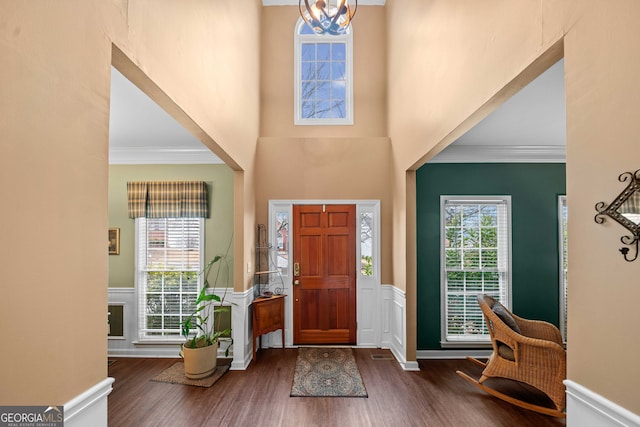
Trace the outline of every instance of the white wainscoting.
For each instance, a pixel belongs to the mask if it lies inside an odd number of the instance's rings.
[[[64,404],[64,427],[84,427],[88,426],[103,427],[107,427],[108,421],[107,398],[112,389],[113,378],[107,378]]]
[[[394,287],[390,285],[382,285],[380,291],[380,347],[392,349],[392,316],[394,293],[393,291]]]
[[[382,285],[381,288],[381,341],[380,346],[383,348],[389,348],[396,358],[404,370],[415,371],[420,370],[417,361],[408,361],[406,357],[407,350],[406,333],[406,296],[405,292],[396,287],[389,285]]]
[[[636,427],[640,426],[640,416],[639,416],[612,402],[602,396],[571,380],[564,380],[567,391],[567,427],[581,427],[585,426],[592,427]]]
[[[135,290],[132,286],[131,288],[108,288],[108,304],[111,305],[115,304],[123,306],[123,337],[119,337],[115,339],[111,338],[108,339],[108,355],[111,357],[144,357],[144,354],[134,354],[135,348],[132,343],[137,338],[136,303],[136,295]],[[173,356],[175,358],[175,351]]]
[[[252,331],[250,305],[253,299],[253,289],[248,290],[240,293],[233,292],[231,300],[233,305],[232,310],[232,326],[233,348],[233,359],[230,370],[245,370],[251,361],[253,348],[251,343]]]
[[[358,295],[358,347],[389,348],[404,370],[420,370],[416,361],[406,361],[406,299],[405,292],[391,285],[362,287]],[[158,344],[138,342],[136,294],[134,288],[109,288],[108,304],[123,304],[124,327],[124,337],[108,340],[108,357],[164,357],[171,358],[178,357],[179,344]],[[253,289],[241,293],[233,292],[228,288],[226,300],[232,307],[232,328],[233,346],[229,354],[233,357],[231,370],[245,370],[251,361],[253,348],[258,343],[252,343],[251,304],[253,297]],[[285,346],[293,347],[292,305],[289,296],[285,302]],[[262,348],[281,347],[281,330],[263,335]],[[224,357],[225,346],[222,342],[219,352],[219,357]],[[221,294],[225,290],[217,288],[216,293]],[[285,287],[285,293],[292,290]]]
[[[144,357],[175,358],[179,357],[180,343],[158,344],[138,341],[137,295],[134,288],[108,288],[108,304],[119,304],[123,306],[123,337],[108,340],[108,357]],[[233,359],[230,370],[245,370],[251,359],[252,352],[251,341],[251,331],[249,306],[253,298],[253,291],[249,290],[238,294],[228,287],[225,301],[232,306],[232,335],[234,344],[229,353]],[[218,353],[218,357],[225,357],[224,353],[230,342],[222,340]],[[221,296],[226,290],[221,288],[214,291]]]
[[[367,280],[364,278],[359,281],[357,285],[357,343],[358,347],[376,348],[380,346],[381,310],[382,306],[380,298],[380,286],[373,280]]]
[[[179,357],[180,346],[178,343],[166,344],[142,343],[138,341],[137,296],[135,290],[132,286],[131,288],[108,288],[108,304],[119,304],[123,306],[123,337],[108,340],[108,357],[146,357],[175,358]]]

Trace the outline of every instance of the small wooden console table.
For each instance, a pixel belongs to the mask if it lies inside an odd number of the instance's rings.
[[[271,297],[258,297],[252,303],[253,311],[252,315],[253,331],[253,359],[257,359],[257,353],[256,338],[260,336],[260,348],[262,345],[262,335],[280,329],[282,330],[282,347],[284,350],[285,315],[284,314],[284,303],[286,295],[275,295]]]

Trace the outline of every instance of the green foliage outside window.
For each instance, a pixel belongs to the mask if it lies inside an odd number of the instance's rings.
[[[497,297],[501,294],[502,272],[499,268],[499,229],[498,206],[494,204],[452,203],[445,206],[444,212],[444,262],[447,297],[447,336],[486,335],[488,331],[477,302],[477,295],[483,293]]]
[[[195,308],[195,303],[198,296],[198,273],[191,271],[148,271],[146,275],[146,329],[152,329],[165,330],[169,329],[174,331],[168,334],[165,332],[160,335],[180,335],[180,325]],[[148,335],[155,335],[152,331]]]
[[[362,256],[361,265],[362,265],[361,270],[361,274],[365,276],[372,276],[373,274],[372,261],[372,257],[370,256]]]

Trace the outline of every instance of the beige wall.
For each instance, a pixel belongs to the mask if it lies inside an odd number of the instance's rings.
[[[0,135],[0,197],[14,208],[1,210],[0,219],[11,226],[4,232],[2,248],[4,293],[0,301],[0,338],[8,350],[0,354],[0,404],[62,404],[107,377],[107,260],[104,237],[108,226],[108,125],[112,39],[138,68],[137,82],[147,80],[147,86],[159,87],[167,109],[182,112],[181,122],[189,119],[203,142],[227,159],[233,159],[233,169],[251,168],[258,134],[259,83],[256,71],[258,67],[260,4],[257,0],[227,2],[148,0],[113,1],[93,0],[27,1],[0,0]],[[239,187],[236,199],[253,200],[253,179]],[[248,221],[244,211],[234,226],[242,231]],[[242,256],[250,249],[241,238],[235,249]],[[242,205],[252,216],[253,202]],[[131,66],[124,75],[136,74]]]
[[[634,360],[640,349],[637,331],[640,318],[636,302],[640,297],[636,263],[624,262],[617,250],[622,229],[617,224],[597,225],[593,220],[595,202],[602,200],[610,202],[622,187],[616,179],[620,172],[638,170],[637,158],[640,153],[637,143],[640,90],[636,77],[640,74],[640,61],[636,54],[640,32],[636,24],[640,16],[640,4],[631,0],[617,2],[541,0],[516,2],[494,1],[478,2],[438,0],[432,1],[409,0],[388,3],[389,53],[389,128],[394,158],[394,280],[397,286],[406,279],[408,305],[415,305],[415,279],[413,275],[415,224],[411,197],[413,182],[411,171],[430,158],[557,59],[564,49],[567,117],[567,186],[569,217],[569,292],[568,378],[639,414],[640,406],[635,388],[640,381],[640,370]],[[410,312],[408,318],[408,338],[415,334],[415,324]]]
[[[392,139],[399,174],[408,169],[415,169],[435,154],[431,149],[443,139],[450,143],[483,117],[475,112],[482,107],[484,116],[491,111],[485,105],[495,108],[502,101],[536,77],[535,73],[512,83],[531,63],[560,40],[563,34],[561,0],[529,0],[513,2],[497,0],[479,2],[434,0],[430,1],[409,0],[388,3],[389,58],[389,133]],[[473,122],[465,123],[474,114]],[[513,87],[504,89],[510,82]]]
[[[567,187],[569,220],[568,377],[640,415],[637,386],[640,382],[640,367],[636,359],[640,351],[640,311],[637,306],[640,299],[639,260],[631,263],[624,261],[617,249],[623,246],[619,240],[626,230],[612,221],[600,226],[593,221],[595,203],[602,201],[609,204],[626,186],[617,180],[619,174],[626,171],[633,172],[640,168],[640,147],[638,143],[640,108],[640,58],[637,54],[640,40],[640,3],[632,0],[604,4],[598,1],[571,2],[584,8],[571,7],[576,20],[565,37],[565,53],[567,116]]]
[[[144,73],[212,139],[203,142],[227,160],[227,156],[240,167],[233,169],[246,169],[253,160],[256,132],[255,126],[247,125],[257,123],[259,115],[258,105],[259,77],[256,73],[259,57],[258,23],[260,16],[259,0],[246,0],[229,2],[192,0],[178,2],[171,0],[129,0],[124,6],[122,12],[128,26],[125,31],[115,33],[113,41]]]
[[[189,165],[113,165],[109,167],[109,227],[120,227],[120,254],[108,256],[109,275],[108,282],[109,287],[133,287],[135,272],[135,221],[128,217],[126,182],[131,181],[172,181],[195,180],[207,182],[210,214],[205,221],[205,263],[216,255],[225,254],[233,236],[234,213],[233,208],[234,193],[233,172],[228,166],[209,164],[199,165],[191,164]],[[233,275],[231,274],[229,283],[220,283],[219,286],[233,286]]]
[[[2,243],[3,296],[0,300],[0,330],[3,350],[0,354],[0,404],[60,404],[106,378],[106,339],[107,263],[105,235],[107,227],[107,149],[110,46],[95,15],[103,8],[84,1],[54,3],[3,1],[0,5],[0,56],[3,65],[0,69],[0,136],[0,198],[14,209],[1,209],[0,218],[6,225]]]
[[[394,176],[393,181],[393,283],[407,293],[407,360],[415,360],[416,313],[415,214],[415,176],[412,172],[487,115],[502,102],[560,58],[562,33],[560,0],[532,0],[520,2],[489,1],[485,2],[408,0],[401,3],[392,1],[387,5],[388,49],[388,101],[389,133],[392,143]],[[538,61],[535,67],[528,68],[533,61]]]
[[[255,196],[252,177],[259,116],[259,39],[259,25],[262,8],[260,0],[244,0],[231,3],[194,0],[177,2],[170,0],[130,0],[123,12],[129,27],[113,36],[117,49],[113,59],[116,68],[138,86],[196,136],[236,172],[235,183],[234,259],[252,259],[254,242],[254,216]],[[253,280],[251,274],[243,267],[244,263],[236,263],[234,267],[235,289],[240,292],[248,288]],[[167,23],[176,23],[169,32]]]
[[[294,126],[294,30],[300,16],[298,7],[282,6],[279,7],[265,7],[262,14],[261,53],[260,73],[261,77],[261,118],[260,135],[264,137],[295,137],[299,138],[352,137],[358,138],[387,136],[386,121],[386,42],[386,27],[384,7],[362,6],[357,9],[358,20],[352,22],[354,61],[353,65],[354,83],[354,126]]]
[[[391,201],[390,186],[391,170],[388,160],[391,153],[390,141],[386,138],[259,138],[257,157],[259,161],[256,167],[256,191],[257,195],[256,222],[268,224],[268,200],[381,200],[381,279],[383,283],[390,283],[391,277],[390,263],[391,257],[390,237]]]
[[[9,206],[0,215],[6,225],[2,248],[4,294],[0,302],[0,338],[10,350],[0,355],[0,404],[62,404],[106,377],[106,314],[107,260],[104,236],[107,226],[107,167],[109,84],[112,39],[128,60],[118,59],[123,70],[234,169],[236,259],[251,260],[256,208],[260,223],[266,220],[266,201],[271,198],[380,198],[383,202],[383,247],[392,254],[394,267],[384,267],[383,279],[407,291],[409,360],[415,355],[415,234],[413,170],[488,113],[499,102],[528,82],[559,56],[564,33],[567,111],[567,171],[570,257],[569,334],[569,378],[640,414],[635,388],[640,379],[634,356],[640,351],[636,330],[640,319],[634,302],[640,299],[634,263],[625,263],[617,252],[621,230],[616,224],[597,225],[592,221],[594,202],[611,199],[620,189],[616,174],[636,169],[639,64],[637,54],[639,6],[636,1],[557,0],[487,1],[416,0],[390,1],[385,8],[361,7],[354,23],[357,89],[354,127],[292,127],[292,28],[279,26],[283,19],[296,19],[295,7],[261,9],[259,0],[226,2],[151,0],[108,1],[88,0],[26,1],[0,0],[0,151],[0,197]],[[251,281],[242,264],[236,262],[236,289],[244,289]],[[259,160],[255,165],[254,148],[259,133]],[[379,84],[388,68],[387,86]],[[356,158],[354,166],[340,153]],[[255,198],[254,183],[261,189]],[[393,163],[381,161],[386,154]]]
[[[294,126],[294,29],[299,17],[298,7],[265,7],[262,14],[261,97],[261,122],[256,161],[256,223],[268,223],[268,200],[357,200],[381,200],[382,224],[382,283],[391,283],[391,195],[390,142],[387,137],[386,116],[386,30],[385,11],[383,7],[365,6],[358,7],[357,18],[352,24],[354,52],[354,126]]]

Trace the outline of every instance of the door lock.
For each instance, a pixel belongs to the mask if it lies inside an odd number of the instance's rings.
[[[300,274],[300,267],[299,263],[295,262],[293,268],[293,275],[295,276],[299,276]]]

